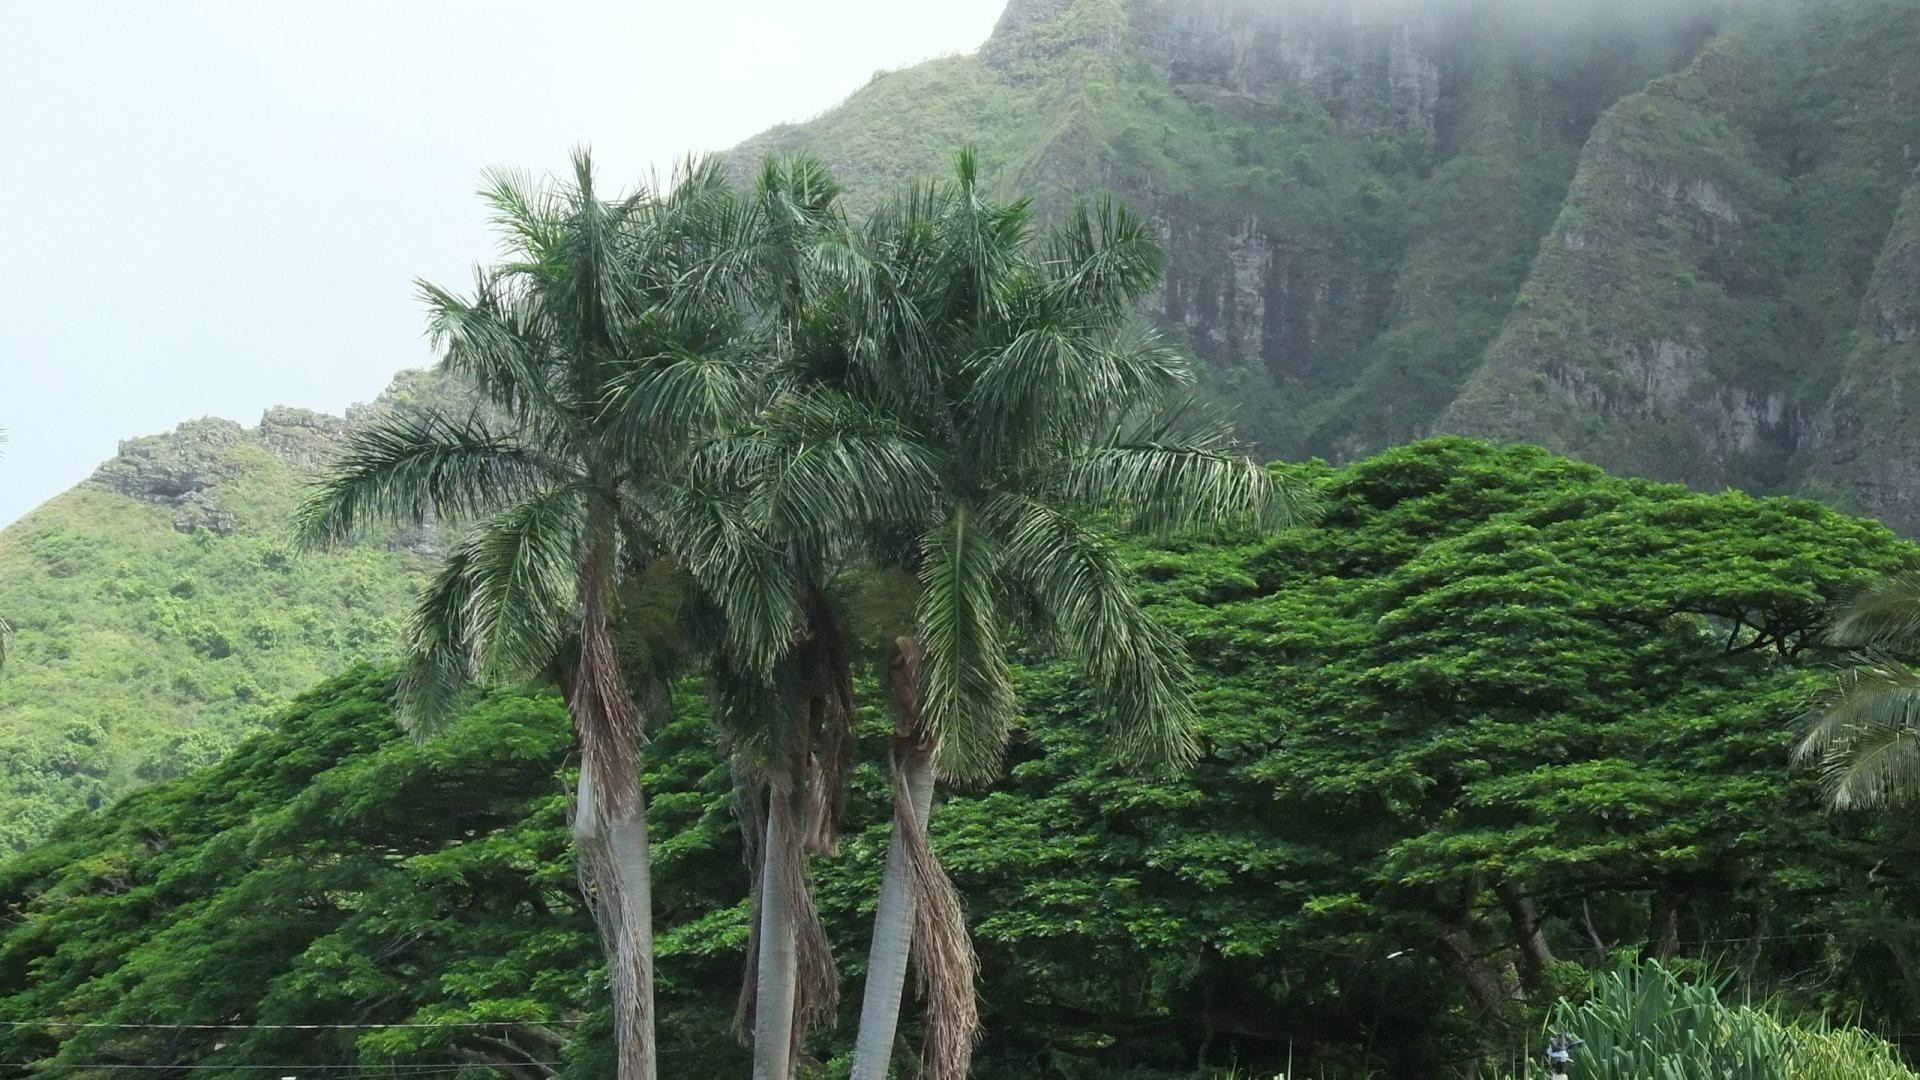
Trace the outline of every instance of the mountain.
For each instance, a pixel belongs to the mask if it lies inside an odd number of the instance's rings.
[[[0,851],[22,846],[74,808],[95,807],[132,787],[178,775],[218,758],[294,696],[356,659],[389,657],[396,646],[413,587],[431,563],[432,536],[401,532],[331,554],[304,554],[292,545],[289,524],[303,474],[325,461],[351,425],[399,401],[448,399],[451,393],[436,375],[403,373],[379,400],[342,418],[291,408],[269,408],[254,429],[215,417],[191,421],[166,434],[127,440],[85,483],[39,507],[0,534],[0,609],[17,629],[17,649],[0,678]]]
[[[744,166],[768,152],[812,151],[827,159],[861,207],[913,178],[945,172],[957,147],[975,145],[999,185],[1031,191],[1050,212],[1086,193],[1109,189],[1144,212],[1166,236],[1168,272],[1149,312],[1204,360],[1206,389],[1235,408],[1243,431],[1272,456],[1350,459],[1436,431],[1538,442],[1618,471],[1705,486],[1802,493],[1920,532],[1920,344],[1920,4],[1895,0],[1014,0],[981,50],[879,75],[831,112],[754,137],[732,154]],[[214,419],[127,443],[93,478],[0,532],[0,610],[19,627],[19,652],[0,678],[0,848],[26,843],[62,814],[213,759],[286,700],[352,660],[390,655],[432,541],[401,534],[323,557],[293,551],[286,530],[299,479],[355,420],[275,408],[253,429]],[[382,402],[454,392],[416,372],[402,377]]]
[[[819,154],[867,201],[907,178],[944,169],[956,146],[975,144],[1000,182],[1058,206],[1076,194],[1107,187],[1149,215],[1168,241],[1169,276],[1150,313],[1208,361],[1212,391],[1235,404],[1242,429],[1275,456],[1345,459],[1440,430],[1540,443],[1618,470],[1702,486],[1807,493],[1920,530],[1920,439],[1901,420],[1920,404],[1920,185],[1920,4],[1896,0],[1014,0],[980,52],[880,75],[831,113],[751,139],[737,157],[801,149]]]

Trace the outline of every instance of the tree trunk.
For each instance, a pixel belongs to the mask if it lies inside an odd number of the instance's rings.
[[[614,1016],[618,1080],[656,1080],[658,1072],[655,1042],[649,846],[644,801],[637,795],[624,812],[611,812],[595,799],[590,770],[583,768],[573,828],[581,859],[581,871],[608,957]]]
[[[1520,950],[1521,968],[1526,987],[1532,993],[1542,989],[1545,974],[1553,966],[1554,958],[1533,900],[1524,888],[1510,882],[1501,882],[1495,890],[1511,922]]]
[[[1679,945],[1679,920],[1686,903],[1685,894],[1662,888],[1655,890],[1650,900],[1648,935],[1640,954],[1642,960],[1666,960],[1677,952]]]
[[[787,1080],[791,1077],[798,965],[794,914],[796,877],[795,864],[804,857],[795,820],[793,792],[775,787],[769,800],[765,842],[763,846],[754,1023],[754,1080]]]
[[[901,798],[895,799],[895,819],[877,909],[851,1080],[885,1080],[896,1035],[913,932],[915,899],[905,831],[912,828],[924,837],[933,793],[933,758],[930,752],[906,751],[899,762]]]
[[[1445,927],[1437,938],[1442,959],[1462,980],[1479,1009],[1482,1019],[1492,1024],[1504,1027],[1510,1020],[1514,1002],[1510,987],[1504,984],[1498,973],[1486,963],[1470,929],[1463,923]]]
[[[610,504],[599,498],[590,501],[586,549],[579,569],[578,592],[581,608],[579,651],[566,702],[581,751],[581,775],[574,825],[590,899],[608,957],[613,999],[619,1080],[656,1080],[656,1071],[649,849],[637,751],[641,736],[640,717],[614,647],[610,626],[614,613],[614,567],[618,545]]]

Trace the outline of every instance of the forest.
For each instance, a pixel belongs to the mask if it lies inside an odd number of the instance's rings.
[[[1905,540],[1810,503],[1624,481],[1539,450],[1446,438],[1395,449],[1348,468],[1300,470],[1326,507],[1318,523],[1239,543],[1140,543],[1125,549],[1148,611],[1181,633],[1194,657],[1197,759],[1180,774],[1144,773],[1115,759],[1087,718],[1089,689],[1072,668],[1026,655],[1014,672],[1019,711],[1000,777],[947,790],[930,820],[934,843],[961,894],[979,954],[982,1039],[972,1076],[1165,1077],[1240,1075],[1442,1075],[1478,1058],[1491,1070],[1538,1043],[1553,1007],[1643,956],[1763,992],[1802,1025],[1830,1016],[1894,1034],[1913,1022],[1917,837],[1904,814],[1823,815],[1819,776],[1787,768],[1798,716],[1830,673],[1820,638],[1832,598],[1914,556]],[[14,916],[0,944],[6,1015],[126,1023],[428,1025],[311,1031],[19,1026],[0,1038],[4,1061],[361,1064],[391,1072],[455,1059],[494,1063],[502,1076],[610,1076],[610,1019],[593,927],[570,866],[566,787],[575,767],[563,701],[537,685],[486,691],[429,741],[406,737],[394,716],[395,671],[369,667],[333,679],[221,763],[74,819],[0,873],[0,904]],[[752,908],[733,778],[697,682],[685,682],[650,732],[643,772],[653,844],[662,1076],[744,1075],[749,1053],[729,1039]],[[888,841],[887,714],[863,676],[847,830],[838,856],[817,859],[812,891],[847,978],[856,980]],[[827,1076],[846,1070],[854,1017],[848,1001],[805,1044]]]

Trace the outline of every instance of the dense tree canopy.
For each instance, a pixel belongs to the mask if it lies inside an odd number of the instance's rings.
[[[1526,1038],[1557,992],[1622,951],[1711,958],[1781,992],[1792,1007],[1845,1013],[1889,1033],[1920,1018],[1920,985],[1911,978],[1920,839],[1902,820],[1821,817],[1818,776],[1787,770],[1797,716],[1827,668],[1818,637],[1832,598],[1912,560],[1916,550],[1875,525],[1804,503],[1624,481],[1538,450],[1433,439],[1350,466],[1297,469],[1326,499],[1327,523],[1254,544],[1144,544],[1130,554],[1151,611],[1186,638],[1199,670],[1198,764],[1181,777],[1143,775],[1111,761],[1080,680],[1064,665],[1020,668],[1021,712],[1003,781],[950,793],[933,819],[934,841],[966,901],[981,956],[987,1039],[974,1060],[978,1077],[1178,1077],[1229,1064],[1429,1076]],[[603,1076],[606,1028],[591,921],[579,908],[563,829],[568,735],[560,702],[544,690],[491,692],[431,743],[407,742],[392,720],[390,674],[363,668],[312,694],[227,761],[65,824],[51,842],[0,867],[0,1021],[0,1061],[234,1064],[520,1062],[514,1075]],[[727,776],[696,688],[688,686],[647,756],[656,863],[663,1074],[740,1074],[744,1052],[713,1037],[730,1015],[749,911]],[[816,897],[836,944],[861,943],[887,840],[886,716],[867,708],[847,843],[817,867]],[[312,1031],[62,1027],[73,1020],[134,1024],[428,1023],[434,1027]],[[816,1051],[840,1054],[851,1040],[850,1015]]]

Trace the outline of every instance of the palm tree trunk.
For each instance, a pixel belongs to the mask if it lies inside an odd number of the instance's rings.
[[[586,889],[593,898],[596,919],[609,959],[609,976],[612,990],[618,1080],[656,1080],[658,1072],[655,1042],[651,908],[650,856],[644,802],[637,797],[628,811],[611,814],[594,798],[589,769],[583,768],[573,826]]]
[[[608,822],[608,844],[616,874],[622,917],[622,932],[616,942],[614,962],[622,976],[616,982],[616,1013],[625,1019],[620,1030],[628,1042],[621,1055],[621,1080],[655,1080],[658,1071],[654,1032],[655,1025],[651,909],[650,853],[644,803],[636,798],[633,810]],[[624,982],[627,993],[618,992]]]
[[[567,705],[580,746],[582,776],[574,828],[584,858],[583,867],[595,887],[596,915],[609,959],[613,996],[619,1080],[657,1080],[655,1033],[649,850],[637,752],[641,732],[640,717],[611,639],[612,579],[617,540],[606,503],[596,500],[589,509],[588,549],[580,567],[578,594],[582,605],[579,651]]]
[[[769,801],[765,842],[763,846],[754,1025],[753,1080],[790,1080],[792,1065],[796,992],[798,971],[794,913],[797,860],[804,858],[794,816],[794,793],[776,786]]]
[[[895,818],[877,909],[851,1080],[885,1080],[896,1035],[915,920],[915,891],[908,850],[910,829],[925,837],[934,785],[932,752],[910,750],[900,755],[895,803]]]

